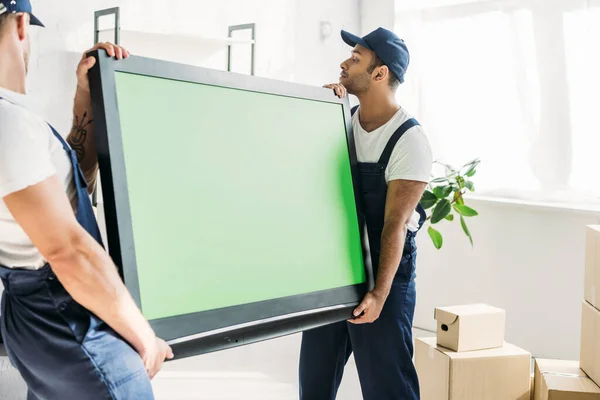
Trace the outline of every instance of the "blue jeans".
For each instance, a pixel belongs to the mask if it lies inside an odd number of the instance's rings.
[[[18,369],[28,386],[28,400],[55,400],[71,399],[102,400],[150,400],[154,399],[149,377],[138,353],[105,323],[72,299],[52,272],[51,267],[47,265],[39,271],[11,270],[0,266],[0,273],[5,289],[2,299],[1,327],[6,349],[12,364]]]

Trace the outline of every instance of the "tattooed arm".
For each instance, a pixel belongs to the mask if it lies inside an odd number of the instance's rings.
[[[130,54],[127,50],[119,46],[108,43],[98,43],[91,49],[85,52],[81,59],[77,69],[77,87],[74,104],[74,111],[73,126],[67,140],[72,149],[76,152],[78,160],[88,185],[88,190],[90,194],[93,192],[96,184],[98,168],[98,163],[95,140],[93,119],[88,72],[96,64],[96,58],[86,56],[91,51],[103,49],[109,56],[119,59],[127,58]]]
[[[67,139],[67,141],[76,154],[88,186],[88,191],[91,195],[95,187],[97,178],[98,164],[95,140],[91,101],[90,96],[78,88],[75,98],[73,127]]]

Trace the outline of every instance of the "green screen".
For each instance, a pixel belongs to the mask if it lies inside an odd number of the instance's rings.
[[[117,72],[116,85],[138,274],[143,313],[149,320],[336,288],[364,282],[365,277],[342,105],[213,86]]]

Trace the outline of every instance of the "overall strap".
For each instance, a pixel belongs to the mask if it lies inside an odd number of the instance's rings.
[[[391,156],[393,150],[398,141],[404,134],[406,132],[413,127],[420,125],[415,118],[411,118],[402,124],[394,133],[388,142],[378,162],[381,163],[387,164]]]
[[[76,153],[73,151],[61,135],[57,132],[53,126],[48,123],[48,125],[56,138],[57,138],[62,145],[63,149],[65,150],[71,161],[76,189],[78,190],[83,189],[87,190],[87,184],[78,162]]]
[[[62,145],[64,150],[68,152],[71,150],[67,143],[66,142],[60,134],[56,131],[52,125],[48,124],[48,125],[56,138],[60,141]]]

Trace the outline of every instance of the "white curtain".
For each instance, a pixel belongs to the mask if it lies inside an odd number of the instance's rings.
[[[594,156],[600,152],[600,114],[595,110],[600,104],[600,7],[591,0],[483,0],[470,2],[455,0],[398,0],[396,4],[396,31],[407,43],[411,52],[411,62],[406,79],[398,94],[399,102],[418,118],[430,136],[437,160],[459,166],[475,157],[483,160],[474,179],[478,195],[575,204],[596,207],[600,204],[600,180],[596,175],[598,163]]]

